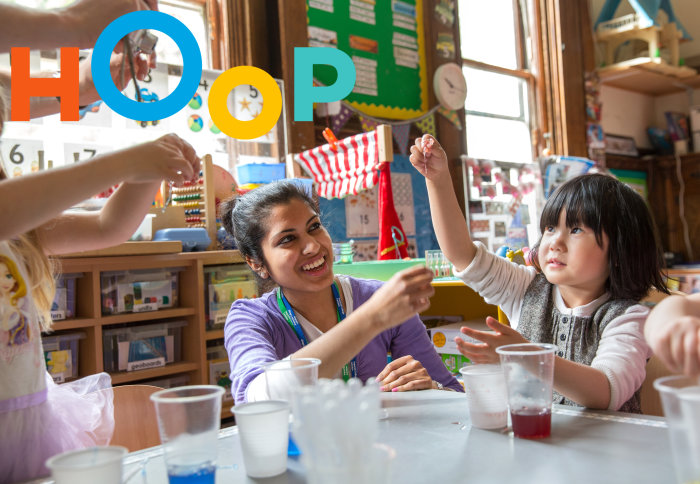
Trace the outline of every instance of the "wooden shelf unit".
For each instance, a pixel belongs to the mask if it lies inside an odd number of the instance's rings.
[[[76,318],[54,322],[53,333],[69,330],[80,330],[87,336],[79,341],[79,361],[78,376],[81,377],[104,371],[103,356],[103,330],[115,324],[138,322],[155,322],[173,318],[185,320],[187,324],[182,330],[182,361],[162,367],[128,372],[111,373],[113,385],[138,382],[142,380],[181,374],[189,375],[191,384],[203,384],[209,381],[206,347],[207,341],[223,337],[223,330],[207,331],[205,313],[204,267],[209,265],[232,264],[245,264],[238,251],[210,251],[146,255],[128,255],[105,257],[72,257],[58,259],[60,273],[83,273],[82,277],[76,279]],[[179,273],[179,307],[155,311],[103,316],[101,310],[100,276],[102,272],[164,268],[177,267],[183,269]]]
[[[654,70],[642,65],[630,65],[626,66],[612,66],[599,69],[598,73],[602,84],[609,86],[653,96],[660,96],[675,93],[684,92],[688,89],[694,89],[700,87],[700,75],[692,75],[685,77],[681,77],[659,70]]]

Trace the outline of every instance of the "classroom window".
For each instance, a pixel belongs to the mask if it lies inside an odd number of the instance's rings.
[[[530,2],[523,0],[493,0],[486,2],[479,0],[459,0],[460,28],[460,38],[463,69],[468,87],[468,96],[465,104],[467,147],[468,155],[475,158],[521,163],[531,163],[535,152],[531,134],[535,128],[532,102],[535,79],[530,70],[532,48],[528,25]]]
[[[190,2],[178,0],[159,0],[159,10],[162,12],[172,16],[179,20],[190,29],[199,45],[202,57],[202,65],[206,68],[211,67],[209,41],[207,31],[207,20],[205,8],[205,4],[201,2]],[[182,56],[179,48],[175,42],[168,36],[157,31],[156,34],[159,38],[156,48],[156,53],[158,61],[174,65],[182,65]]]

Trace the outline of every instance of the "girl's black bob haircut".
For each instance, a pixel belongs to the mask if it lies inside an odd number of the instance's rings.
[[[260,187],[250,191],[245,194],[229,198],[219,205],[219,214],[226,231],[233,236],[237,246],[243,257],[265,264],[262,248],[262,241],[268,232],[267,221],[269,214],[276,206],[289,204],[292,200],[300,200],[309,206],[315,213],[319,215],[319,207],[310,194],[302,185],[290,180],[281,180]]]
[[[587,226],[594,231],[598,245],[603,246],[603,232],[607,235],[609,240],[608,259],[610,274],[606,284],[606,289],[613,299],[630,299],[638,301],[644,298],[652,287],[664,293],[668,293],[662,274],[664,259],[653,220],[646,203],[635,191],[611,176],[600,174],[589,174],[576,177],[560,186],[548,199],[540,218],[540,233],[544,233],[546,227],[557,226],[561,211],[566,210],[566,227],[571,228],[581,225]],[[539,270],[538,252],[542,236],[532,249],[532,259]]]

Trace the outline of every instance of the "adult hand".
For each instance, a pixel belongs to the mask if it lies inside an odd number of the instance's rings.
[[[432,136],[428,134],[424,134],[421,138],[416,138],[414,145],[410,149],[411,154],[409,158],[412,165],[425,177],[430,180],[436,180],[442,176],[449,175],[447,156],[445,152],[437,140]]]
[[[101,99],[94,85],[91,66],[92,56],[92,51],[87,58],[80,62],[79,69],[79,102],[82,107]],[[110,74],[115,85],[119,91],[123,91],[132,79],[131,72],[128,64],[128,60],[124,59],[125,52],[117,53],[112,54],[110,61]],[[136,54],[133,59],[135,75],[137,80],[142,81],[149,74],[150,59],[141,54]]]
[[[157,0],[78,0],[61,10],[59,18],[64,22],[67,29],[76,34],[76,46],[82,48],[92,48],[103,30],[114,20],[133,11],[149,9],[158,10]]]
[[[410,355],[406,355],[393,361],[387,365],[377,377],[376,380],[381,386],[380,390],[388,392],[421,390],[433,388],[433,381],[427,370],[423,367],[421,363]]]
[[[528,341],[518,332],[508,326],[502,324],[492,317],[487,317],[486,322],[487,326],[494,330],[493,332],[475,330],[467,327],[462,327],[460,331],[464,334],[482,342],[483,343],[470,343],[465,341],[460,337],[456,337],[455,341],[460,352],[474,363],[499,363],[499,357],[495,350],[497,347],[509,344],[528,343]]]
[[[192,146],[175,134],[168,134],[154,141],[139,145],[114,153],[119,160],[121,168],[127,170],[125,181],[132,183],[149,183],[155,181],[167,180],[181,186],[185,181],[195,181],[199,176],[201,160],[196,154]]]
[[[667,321],[663,326],[659,326],[654,337],[649,339],[649,343],[653,351],[672,373],[684,373],[689,376],[700,376],[700,317],[686,315],[675,319]]]
[[[433,276],[432,272],[426,267],[422,265],[417,265],[396,273],[392,278],[373,294],[371,298],[359,308],[382,330],[388,329],[402,323],[416,313],[426,310],[430,305],[429,298],[435,293],[431,283]]]

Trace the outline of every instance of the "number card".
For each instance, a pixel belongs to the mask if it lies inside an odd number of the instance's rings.
[[[0,151],[5,169],[9,177],[21,176],[21,175],[39,171],[46,167],[45,154],[43,142],[39,140],[18,139],[4,138],[0,144]]]

